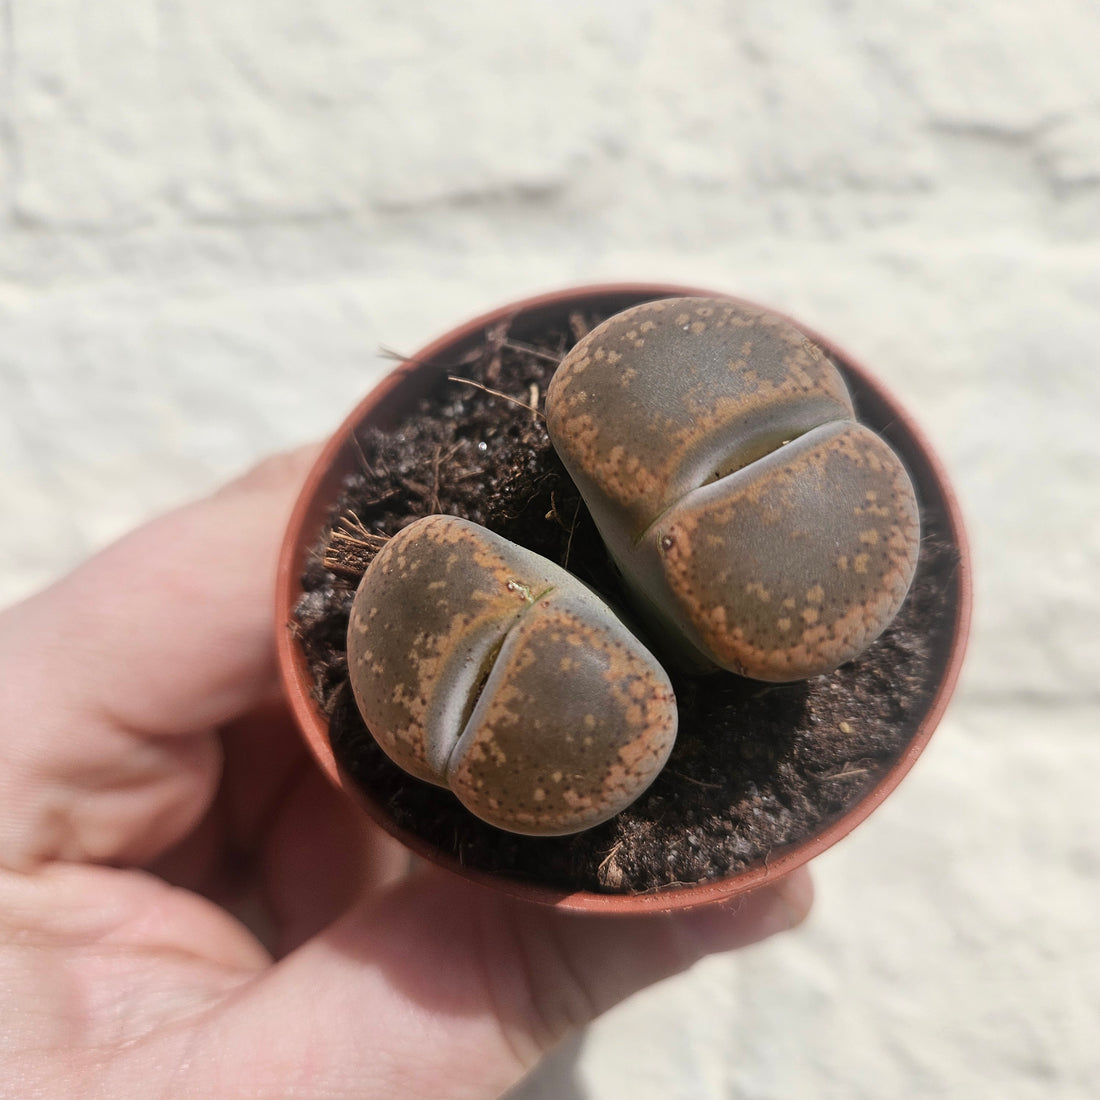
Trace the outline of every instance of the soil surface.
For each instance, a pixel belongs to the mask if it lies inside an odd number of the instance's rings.
[[[955,576],[958,560],[941,500],[922,499],[922,544],[914,583],[897,619],[863,655],[834,672],[794,684],[763,684],[725,673],[693,676],[672,672],[680,714],[677,745],[664,771],[640,799],[609,822],[573,837],[533,838],[503,833],[471,816],[448,791],[414,780],[392,764],[376,745],[357,712],[347,681],[345,637],[351,600],[360,576],[383,538],[422,516],[443,511],[473,520],[562,564],[619,606],[625,605],[618,579],[583,503],[553,451],[538,409],[560,355],[602,317],[574,315],[518,342],[504,325],[486,332],[483,344],[441,369],[436,387],[403,422],[386,430],[368,426],[357,434],[360,470],[346,480],[303,576],[304,594],[296,609],[296,627],[314,675],[316,698],[329,718],[331,743],[341,766],[401,825],[468,866],[566,891],[632,893],[719,879],[763,863],[819,832],[864,797],[905,750],[930,702],[947,657],[958,594]],[[912,445],[885,416],[877,401],[840,362],[862,419],[888,437],[910,464],[921,497],[920,470],[913,470]]]

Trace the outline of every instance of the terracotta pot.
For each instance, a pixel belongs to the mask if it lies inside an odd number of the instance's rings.
[[[723,879],[640,894],[567,892],[466,867],[419,836],[396,824],[384,807],[372,800],[340,769],[329,742],[328,723],[313,696],[313,679],[291,624],[292,610],[302,593],[301,578],[309,549],[319,540],[344,478],[358,466],[352,434],[368,422],[387,428],[400,422],[448,368],[481,343],[488,327],[512,317],[511,335],[526,340],[549,321],[561,322],[575,309],[607,316],[645,300],[685,295],[731,297],[720,292],[660,284],[618,284],[570,289],[507,305],[464,324],[426,347],[392,373],[360,402],[326,445],[309,476],[290,520],[280,559],[277,590],[278,656],[285,692],[305,739],[325,774],[381,826],[417,854],[466,877],[524,899],[571,910],[610,914],[665,911],[727,900],[780,877],[811,860],[861,823],[899,784],[929,741],[953,692],[963,658],[968,633],[971,601],[970,559],[957,503],[939,462],[920,431],[897,401],[866,371],[828,339],[799,326],[837,359],[856,392],[861,418],[890,440],[909,468],[923,508],[939,509],[958,554],[953,596],[945,613],[952,618],[944,651],[938,655],[939,678],[904,752],[860,801],[821,831],[760,865]]]

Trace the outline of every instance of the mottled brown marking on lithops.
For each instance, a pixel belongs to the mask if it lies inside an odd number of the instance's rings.
[[[666,673],[615,618],[594,619],[586,598],[557,591],[543,600],[510,631],[451,762],[447,780],[458,798],[479,817],[509,831],[545,835],[570,833],[598,824],[622,810],[652,782],[670,753],[676,733],[676,703]],[[554,668],[564,651],[570,654],[574,669],[566,682]]]
[[[663,510],[696,486],[735,470],[819,424],[852,417],[851,403],[841,378],[824,354],[790,323],[770,313],[723,300],[673,299],[643,304],[615,316],[589,333],[564,359],[549,387],[546,405],[547,424],[555,446],[595,513],[601,512],[629,538],[637,538]],[[639,333],[645,331],[644,346],[639,346]]]
[[[416,522],[390,540],[368,569],[355,596],[348,632],[349,673],[354,696],[369,730],[395,763],[420,778],[452,788],[475,813],[500,827],[528,833],[564,833],[586,828],[618,812],[647,787],[672,747],[677,717],[671,686],[659,664],[593,592],[555,564],[474,524],[453,517],[435,516]]]
[[[661,559],[668,590],[694,643],[724,666],[763,680],[791,680],[826,671],[855,656],[885,628],[902,604],[915,567],[919,535],[918,511],[908,475],[890,448],[867,427],[851,422],[821,427],[727,479],[689,494],[661,520],[648,539]]]
[[[365,574],[353,600],[348,633],[349,679],[360,711],[379,744],[393,760],[416,777],[443,784],[442,767],[458,733],[458,714],[486,657],[530,601],[529,590],[539,591],[551,583],[542,559],[527,551],[519,562],[507,542],[473,524],[447,516],[431,516],[415,522],[386,543]]]
[[[896,455],[868,429],[858,425],[842,377],[827,355],[793,324],[773,314],[724,300],[673,299],[638,305],[593,330],[563,361],[548,390],[546,412],[552,439],[644,614],[694,658],[765,680],[785,680],[808,676],[848,660],[879,634],[899,608],[912,577],[920,538],[914,489]],[[632,345],[648,321],[644,350]]]

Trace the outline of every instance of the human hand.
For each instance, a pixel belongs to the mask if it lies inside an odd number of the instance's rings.
[[[407,855],[330,787],[303,748],[278,694],[273,647],[272,591],[278,539],[312,454],[312,449],[273,459],[214,495],[138,530],[44,592],[0,614],[0,1095],[16,1097],[345,1097],[459,1098],[496,1096],[521,1077],[555,1041],[634,991],[687,967],[705,954],[749,944],[798,923],[810,907],[811,887],[803,871],[734,904],[674,915],[612,919],[559,913],[506,898],[432,867],[409,871]]]

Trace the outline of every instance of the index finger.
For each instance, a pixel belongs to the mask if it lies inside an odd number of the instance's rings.
[[[133,532],[48,589],[0,615],[0,862],[21,867],[52,858],[122,859],[147,858],[202,811],[216,781],[220,761],[214,730],[276,692],[272,596],[279,541],[294,499],[316,450],[310,447],[269,460],[213,496],[177,510]]]

